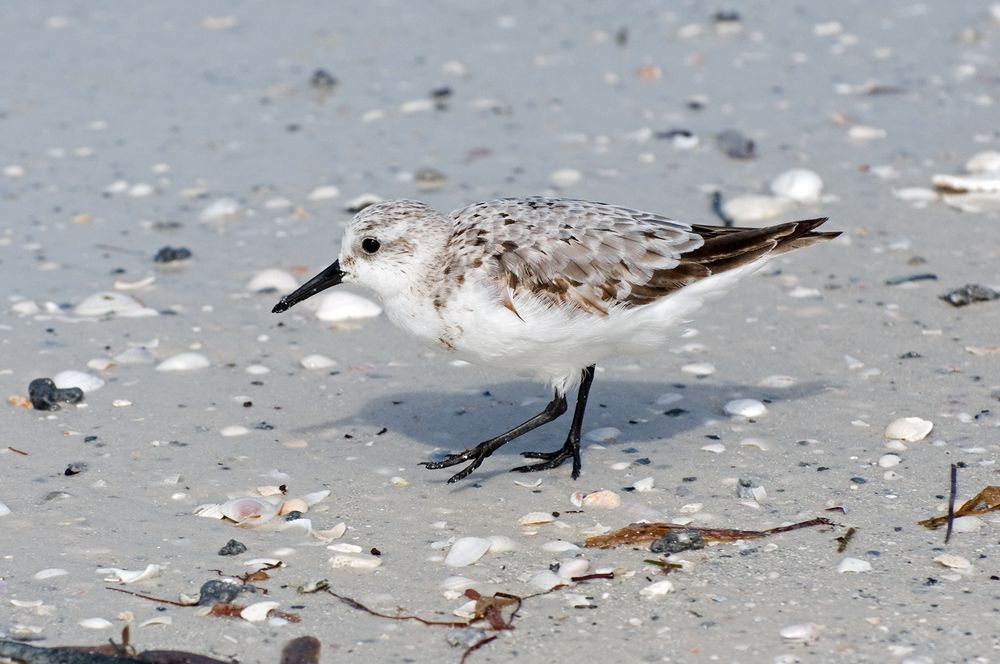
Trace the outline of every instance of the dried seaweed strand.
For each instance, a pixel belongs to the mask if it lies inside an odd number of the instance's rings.
[[[460,660],[459,664],[465,664],[468,657],[475,651],[497,639],[499,635],[491,635],[469,646],[464,652]]]
[[[620,545],[637,543],[655,540],[673,530],[696,530],[708,541],[728,542],[744,539],[756,539],[800,529],[822,525],[837,525],[828,519],[819,517],[813,519],[789,525],[758,531],[729,529],[699,528],[668,523],[634,523],[616,531],[602,535],[589,538],[585,541],[585,547],[608,548]]]
[[[992,485],[986,487],[972,498],[961,505],[954,513],[955,518],[966,516],[976,516],[1000,510],[1000,486]],[[930,529],[936,529],[948,522],[948,515],[943,515],[922,520],[917,523]]]
[[[326,592],[352,608],[362,611],[374,616],[394,620],[410,620],[433,626],[443,626],[456,628],[467,627],[472,624],[472,621],[463,622],[461,621],[432,621],[413,615],[395,615],[387,614],[376,611],[353,599],[339,594],[327,588]]]
[[[847,548],[857,531],[856,527],[850,527],[843,535],[838,537],[834,540],[838,542],[837,551],[839,553],[843,553]]]
[[[123,589],[111,587],[106,587],[107,590],[123,593],[152,601],[171,605],[175,606],[186,607],[191,605],[171,600],[159,598]]]
[[[30,454],[29,453],[13,447],[11,446],[7,446],[7,449],[10,451],[23,456],[27,456]]]

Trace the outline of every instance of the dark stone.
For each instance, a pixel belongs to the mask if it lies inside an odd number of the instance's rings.
[[[246,552],[247,548],[244,544],[234,539],[230,539],[218,552],[218,555],[223,556],[227,556],[238,555]]]
[[[192,252],[188,249],[184,247],[179,247],[163,246],[154,257],[154,262],[161,263],[166,263],[188,259],[192,256]]]
[[[729,129],[722,132],[716,136],[716,145],[723,153],[732,158],[736,159],[745,160],[756,158],[756,151],[754,141],[736,130]]]
[[[705,547],[705,543],[704,538],[699,530],[689,529],[684,530],[675,530],[670,532],[666,535],[652,542],[650,546],[650,551],[654,553],[665,553],[670,554],[684,551],[701,549]]]
[[[956,307],[965,306],[976,302],[996,300],[1000,297],[1000,292],[995,291],[990,288],[976,284],[968,284],[960,288],[954,289],[943,294],[940,298]]]
[[[257,593],[257,589],[254,585],[247,584],[233,583],[215,579],[206,582],[200,587],[198,605],[201,606],[210,606],[219,603],[230,603],[241,594],[246,593]]]
[[[29,398],[35,410],[60,410],[59,402],[76,403],[83,400],[84,394],[80,388],[75,387],[63,389],[58,389],[50,378],[39,378],[32,381],[29,385]]]

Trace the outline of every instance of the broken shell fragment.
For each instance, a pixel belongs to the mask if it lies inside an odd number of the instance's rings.
[[[100,574],[110,574],[104,580],[108,582],[115,582],[127,584],[145,580],[159,576],[162,570],[161,566],[156,564],[149,564],[144,570],[138,571],[133,571],[116,568],[100,568],[95,571]]]
[[[86,298],[74,308],[74,313],[79,316],[96,317],[111,315],[126,317],[135,317],[158,316],[158,311],[146,307],[135,299],[123,293],[111,291],[102,291],[94,294]]]
[[[621,506],[621,497],[615,492],[608,490],[599,490],[585,495],[582,500],[582,507],[589,508],[611,510]]]
[[[905,417],[896,420],[889,424],[885,430],[884,437],[890,440],[901,440],[907,442],[914,442],[922,440],[930,433],[934,426],[932,422],[916,417]]]
[[[198,353],[190,352],[185,352],[173,356],[165,360],[155,367],[157,371],[186,371],[204,368],[210,366],[210,361],[205,356]]]
[[[518,521],[518,525],[525,526],[554,522],[557,518],[550,512],[532,512],[522,516]]]
[[[270,612],[279,606],[279,602],[273,601],[262,601],[249,605],[240,612],[240,616],[244,619],[250,622],[260,622],[265,620]]]
[[[337,554],[329,559],[329,564],[334,568],[349,568],[364,571],[371,571],[381,566],[382,561],[379,557],[373,556],[361,556],[349,554]]]
[[[872,565],[867,561],[852,557],[846,557],[838,565],[836,571],[839,573],[857,573],[872,571]]]
[[[673,591],[674,587],[671,581],[667,580],[662,580],[653,583],[640,590],[639,595],[645,598],[654,599],[663,596]]]
[[[293,498],[283,502],[279,511],[279,515],[283,516],[295,512],[308,512],[309,506],[302,498]]]

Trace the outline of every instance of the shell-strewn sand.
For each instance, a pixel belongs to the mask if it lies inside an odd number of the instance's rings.
[[[0,535],[0,637],[44,646],[102,644],[130,623],[137,649],[175,648],[243,662],[277,663],[283,643],[302,634],[320,638],[324,661],[457,662],[466,646],[497,633],[481,622],[482,634],[375,617],[324,593],[298,594],[294,587],[317,580],[375,610],[455,622],[468,577],[480,593],[531,594],[581,574],[615,569],[615,578],[584,581],[525,601],[510,630],[470,655],[470,661],[909,662],[997,661],[997,521],[989,515],[959,524],[949,544],[916,521],[944,513],[951,463],[959,464],[958,501],[997,481],[1000,300],[955,307],[938,296],[969,283],[1000,290],[1000,225],[995,194],[998,137],[1000,6],[983,3],[728,3],[720,16],[698,3],[353,3],[188,3],[161,5],[89,2],[12,4],[0,25],[6,63],[0,95],[0,397]],[[319,318],[302,305],[279,317],[269,312],[279,295],[333,261],[344,224],[364,199],[418,198],[444,211],[496,196],[557,195],[618,203],[697,223],[721,224],[718,209],[759,224],[827,215],[841,239],[779,258],[671,335],[662,357],[616,360],[599,367],[585,424],[584,474],[574,483],[567,467],[535,476],[509,475],[521,451],[561,446],[569,415],[506,447],[462,484],[416,464],[505,430],[543,408],[548,390],[509,374],[461,364],[402,335],[366,301],[343,301]],[[645,546],[575,550],[588,535],[640,520],[685,520],[696,526],[759,531],[817,517],[839,524],[682,552],[683,567],[664,576]],[[255,558],[284,561],[240,606],[268,600],[302,620],[218,617],[110,591],[107,586],[177,601],[222,574],[244,575]],[[289,498],[319,532],[347,524],[342,537],[323,542],[300,527],[264,530],[193,515],[197,507],[283,486],[259,518]],[[25,408],[29,382],[65,372],[84,400],[47,413]],[[979,191],[936,193],[933,176],[943,181]],[[217,555],[231,538],[247,546],[239,556]],[[857,530],[842,553],[836,547],[850,526]],[[344,310],[375,316],[335,321]]]

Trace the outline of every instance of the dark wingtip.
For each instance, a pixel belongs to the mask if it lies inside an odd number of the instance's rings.
[[[283,297],[272,309],[272,313],[278,314],[282,313],[290,308],[286,302],[286,298]]]

